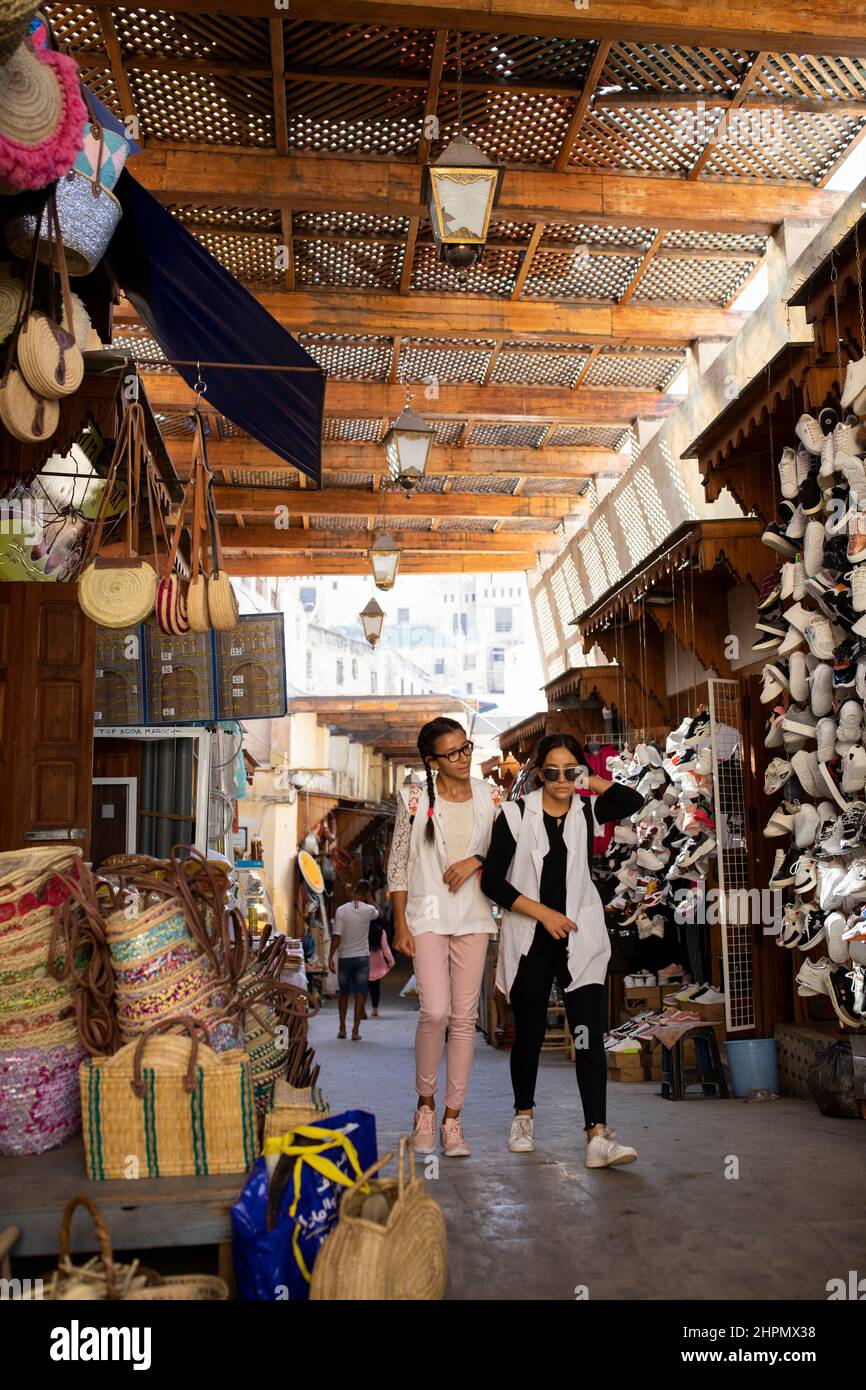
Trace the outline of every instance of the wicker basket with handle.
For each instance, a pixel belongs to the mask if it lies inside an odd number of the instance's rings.
[[[441,1207],[428,1195],[425,1182],[416,1177],[414,1158],[408,1138],[404,1135],[399,1142],[396,1179],[371,1179],[394,1155],[390,1152],[370,1168],[342,1195],[337,1225],[324,1242],[313,1269],[310,1298],[319,1301],[440,1300],[444,1295],[447,1277],[447,1235]]]
[[[83,1063],[79,1073],[87,1170],[89,1178],[99,1180],[129,1176],[129,1156],[137,1158],[137,1175],[153,1177],[248,1172],[257,1153],[255,1116],[249,1058],[240,1049],[218,1054],[207,1045],[208,1032],[199,1021],[186,1016],[157,1024],[109,1058],[91,1058]],[[161,1036],[168,1028],[176,1030],[173,1035]],[[198,1032],[204,1034],[205,1046],[199,1043]],[[181,1029],[189,1036],[176,1036]]]
[[[141,1266],[137,1258],[127,1265],[115,1262],[109,1231],[98,1207],[86,1197],[76,1196],[69,1201],[62,1216],[57,1270],[43,1280],[41,1290],[31,1296],[51,1301],[127,1301],[172,1300],[198,1301],[227,1300],[230,1293],[224,1281],[213,1276],[195,1275],[164,1278],[154,1271]],[[71,1226],[75,1210],[80,1206],[88,1212],[93,1222],[100,1254],[77,1267],[71,1263]]]

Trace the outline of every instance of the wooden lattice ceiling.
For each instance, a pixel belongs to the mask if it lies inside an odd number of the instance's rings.
[[[729,307],[753,274],[782,217],[827,217],[839,201],[824,188],[841,160],[866,131],[866,19],[852,4],[811,6],[807,16],[778,0],[641,4],[633,0],[592,0],[587,8],[536,0],[498,0],[495,18],[484,0],[453,8],[369,0],[361,17],[351,0],[294,0],[284,9],[265,0],[171,0],[160,10],[57,4],[48,9],[58,38],[74,53],[91,88],[120,116],[137,118],[143,150],[130,169],[297,337],[328,373],[321,493],[221,416],[210,413],[211,453],[233,566],[250,573],[350,572],[362,569],[372,531],[383,523],[402,540],[408,570],[529,566],[539,550],[560,544],[562,518],[593,506],[596,475],[621,472],[636,451],[636,420],[666,415],[677,402],[665,393],[696,339],[730,337],[743,322]],[[463,69],[463,125],[466,134],[507,168],[483,263],[461,284],[438,262],[420,194],[420,167],[457,132],[457,29]],[[115,339],[146,368],[149,390],[181,472],[189,456],[189,393],[126,303],[116,315]],[[437,432],[428,481],[410,502],[381,490],[383,434],[408,388]],[[284,528],[271,525],[275,503],[288,509]]]

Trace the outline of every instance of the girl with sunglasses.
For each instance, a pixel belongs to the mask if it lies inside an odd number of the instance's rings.
[[[394,948],[413,958],[420,1005],[416,1039],[416,1088],[418,1096],[411,1141],[416,1152],[429,1153],[435,1150],[435,1095],[448,1030],[445,1108],[439,1137],[446,1157],[469,1155],[460,1117],[467,1091],[473,1059],[477,1011],[489,940],[496,930],[489,902],[480,889],[479,879],[499,802],[498,788],[471,777],[472,745],[458,721],[442,717],[426,723],[419,732],[418,747],[426,772],[426,790],[416,787],[401,788],[388,867],[388,884],[394,912]]]
[[[510,1001],[516,1023],[510,1061],[515,1110],[509,1142],[512,1152],[533,1152],[534,1088],[546,1027],[549,996],[555,978],[562,988],[569,1027],[575,1039],[575,1066],[586,1131],[586,1166],[594,1168],[634,1162],[636,1150],[618,1143],[606,1124],[606,1063],[604,1044],[607,1010],[606,972],[611,952],[602,903],[591,877],[593,818],[589,798],[576,795],[580,790],[596,793],[595,816],[599,823],[621,819],[639,809],[644,800],[636,791],[591,774],[581,744],[568,733],[557,733],[540,739],[534,761],[542,785],[519,802],[506,802],[495,825],[481,880],[482,891],[503,909],[496,984]]]

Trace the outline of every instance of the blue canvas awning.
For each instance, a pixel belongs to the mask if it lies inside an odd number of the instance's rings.
[[[207,385],[205,402],[320,486],[321,482],[321,441],[325,384],[325,374],[315,361],[258,302],[126,169],[114,189],[124,211],[107,256],[118,282],[170,362],[244,364],[237,367],[202,366],[202,375]],[[175,368],[190,387],[195,384],[197,372],[195,365]],[[286,371],[256,369],[276,367],[292,368]]]

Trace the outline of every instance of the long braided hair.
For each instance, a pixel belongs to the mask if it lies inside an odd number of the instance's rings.
[[[434,840],[433,814],[435,791],[433,775],[428,759],[435,756],[435,744],[441,736],[454,732],[464,732],[462,725],[457,721],[448,717],[439,717],[425,723],[419,731],[417,746],[425,767],[428,801],[427,821],[424,834],[427,841]]]

